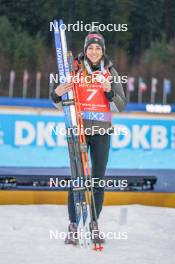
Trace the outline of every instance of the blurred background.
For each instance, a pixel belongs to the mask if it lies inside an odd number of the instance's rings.
[[[12,96],[33,98],[37,96],[44,98],[48,98],[48,82],[50,72],[56,72],[55,47],[54,49],[53,32],[48,31],[50,27],[49,23],[55,18],[63,18],[65,24],[72,24],[82,20],[84,24],[96,21],[106,25],[110,23],[115,24],[127,24],[128,31],[109,32],[107,31],[101,32],[104,36],[106,41],[107,51],[114,63],[120,75],[127,75],[135,78],[135,86],[130,96],[131,102],[137,102],[139,85],[138,78],[142,77],[146,83],[147,88],[144,92],[143,102],[150,102],[151,98],[151,88],[152,78],[156,78],[158,81],[155,99],[156,103],[162,103],[163,99],[163,93],[164,79],[168,79],[171,83],[171,87],[168,91],[167,103],[173,103],[175,98],[175,92],[173,88],[175,81],[174,73],[175,61],[175,2],[172,0],[157,0],[153,1],[147,0],[140,1],[136,0],[119,0],[99,1],[61,0],[47,1],[39,0],[32,2],[28,0],[8,1],[0,0],[0,92],[1,96]],[[68,45],[75,55],[82,51],[85,36],[88,32],[84,31],[77,32],[71,31],[67,34]],[[28,71],[25,75],[28,80],[27,88],[27,92],[23,92],[24,70]],[[42,88],[40,92],[36,93],[36,79],[40,80]],[[9,92],[10,79],[14,90]]]

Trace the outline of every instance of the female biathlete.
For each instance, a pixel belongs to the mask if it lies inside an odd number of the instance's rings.
[[[105,42],[103,36],[97,32],[91,32],[86,36],[84,46],[84,52],[80,53],[74,61],[76,73],[79,77],[78,91],[78,95],[81,107],[85,135],[88,148],[90,151],[90,155],[92,168],[91,169],[92,177],[96,179],[93,187],[97,218],[99,218],[102,208],[104,197],[104,188],[99,186],[98,181],[104,178],[106,168],[109,154],[110,144],[110,135],[112,132],[111,116],[110,105],[113,104],[119,112],[125,108],[126,100],[122,85],[119,81],[119,76],[105,52]],[[68,211],[70,223],[68,229],[70,233],[76,232],[76,219],[73,193],[70,188],[68,195]],[[59,84],[51,95],[54,102],[58,105],[61,101],[61,96],[65,93],[69,92],[72,88],[72,83]],[[70,244],[76,244],[75,237],[70,235],[66,238],[65,243]],[[99,237],[99,242],[103,244],[104,240]]]

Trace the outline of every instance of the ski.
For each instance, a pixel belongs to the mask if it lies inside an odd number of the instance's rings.
[[[76,86],[77,85],[73,84],[73,90],[67,93],[62,96],[62,103],[64,114],[65,120],[65,124],[66,128],[69,133],[67,133],[67,140],[69,153],[71,172],[71,180],[80,179],[83,177],[84,180],[91,179],[91,175],[89,163],[88,159],[87,148],[85,137],[84,133],[80,133],[80,135],[74,134],[72,129],[83,127],[82,115],[81,114],[79,102],[77,101],[76,94]],[[97,221],[95,204],[93,190],[92,186],[88,188],[82,187],[74,188],[73,186],[73,192],[76,215],[77,230],[78,238],[79,243],[80,247],[90,247],[93,242],[95,250],[102,250],[103,246],[99,243],[94,242],[90,234],[93,230],[93,226],[92,209],[95,216],[95,223],[96,229],[98,229],[98,225]],[[72,53],[67,51],[67,44],[66,39],[65,32],[62,27],[63,21],[59,19],[59,23],[54,19],[54,32],[57,62],[60,84],[64,84],[70,77],[75,74],[73,64],[73,58]]]

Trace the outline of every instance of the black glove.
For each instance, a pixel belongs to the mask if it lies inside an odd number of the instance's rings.
[[[108,100],[108,101],[112,102],[113,100],[114,95],[114,91],[112,90],[108,92],[104,92],[106,97]]]
[[[51,100],[52,98],[53,102],[57,104],[58,103],[61,101],[61,96],[58,96],[55,92],[54,90],[52,93],[51,91],[50,97],[51,95]]]

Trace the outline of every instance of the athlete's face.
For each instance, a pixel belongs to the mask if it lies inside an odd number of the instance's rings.
[[[98,44],[93,44],[95,43],[91,44],[88,46],[86,54],[88,59],[95,65],[96,64],[101,60],[103,53],[101,46]]]

